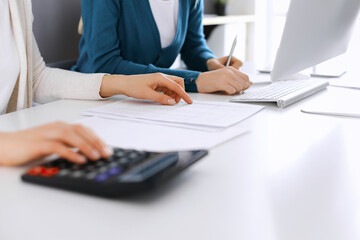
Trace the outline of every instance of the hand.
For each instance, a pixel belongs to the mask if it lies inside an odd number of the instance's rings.
[[[225,66],[228,59],[228,56],[224,56],[226,57],[218,58],[219,59],[212,58],[207,60],[207,64],[206,62],[209,71],[217,70],[218,69],[224,68],[227,66]],[[231,66],[237,69],[241,69],[239,68],[244,64],[240,60],[233,56],[231,59],[229,67],[230,66]]]
[[[63,158],[65,158],[74,163],[82,164],[87,161],[86,157],[92,160],[97,160],[101,158],[107,158],[112,155],[112,150],[108,147],[89,129],[80,125],[71,125],[59,122],[57,122],[26,130],[13,133],[0,133],[0,165],[6,165],[11,166],[24,164],[34,160],[39,159],[52,154],[56,154]],[[72,148],[77,148],[79,152],[72,150]]]
[[[232,67],[224,68],[212,71],[201,73],[196,81],[197,86],[200,93],[208,93],[220,91],[224,92],[230,95],[238,93],[247,89],[251,86],[252,82],[249,81],[249,77],[247,75]]]
[[[184,79],[174,76],[167,75],[160,73],[156,73],[154,74],[139,75],[123,76],[117,75],[109,76],[105,76],[101,87],[100,94],[103,97],[107,97],[115,95],[120,94],[139,99],[147,99],[152,100],[165,105],[174,105],[182,99],[189,104],[193,103],[191,99],[185,91]]]

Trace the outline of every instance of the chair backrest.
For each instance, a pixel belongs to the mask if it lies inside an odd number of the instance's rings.
[[[61,61],[78,58],[78,45],[80,37],[77,31],[81,12],[81,0],[32,0],[34,17],[34,33],[42,55],[47,63]]]

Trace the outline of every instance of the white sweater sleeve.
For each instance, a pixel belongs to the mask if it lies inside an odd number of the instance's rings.
[[[44,103],[60,99],[71,99],[94,100],[102,99],[99,93],[104,74],[85,74],[64,70],[46,67],[37,45],[34,35],[32,40],[33,44],[33,82],[33,97],[35,102]]]

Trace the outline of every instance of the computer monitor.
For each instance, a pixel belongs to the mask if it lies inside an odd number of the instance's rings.
[[[358,14],[360,6],[360,0],[292,0],[289,9],[281,42],[276,57],[271,76],[272,81],[277,81],[287,79],[291,79],[292,75],[330,59],[346,52]]]

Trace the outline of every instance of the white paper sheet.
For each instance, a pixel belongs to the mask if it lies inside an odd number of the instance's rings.
[[[174,106],[167,106],[158,104],[151,101],[129,100],[124,100],[109,104],[96,108],[90,109],[82,113],[83,115],[92,116],[102,116],[107,115],[109,119],[112,116],[161,122],[181,124],[201,126],[223,128],[228,127],[237,123],[249,117],[262,109],[263,107],[255,105],[232,103],[195,101],[191,105],[181,102]]]
[[[249,130],[237,126],[231,127],[219,132],[207,132],[173,127],[150,124],[139,122],[133,122],[126,120],[116,120],[93,117],[90,117],[76,122],[91,128],[108,144],[112,146],[139,150],[163,152],[172,151],[184,151],[189,150],[204,149],[208,150],[222,143],[245,133]]]
[[[328,93],[320,98],[310,102],[302,107],[301,111],[305,113],[334,116],[360,118],[360,91],[346,88],[328,88]]]
[[[118,116],[105,114],[95,113],[94,112],[93,117],[97,117],[101,118],[117,120],[125,120],[135,122],[139,122],[143,123],[159,125],[173,127],[183,128],[188,129],[192,129],[196,130],[214,132],[221,131],[225,128],[215,127],[210,127],[197,125],[193,125],[176,123],[170,123],[164,122],[152,121],[140,119],[132,119],[125,117]]]
[[[355,89],[360,90],[360,80],[358,76],[357,75],[346,73],[348,74],[346,74],[340,78],[331,79],[329,82],[330,84],[330,86],[346,88]]]

